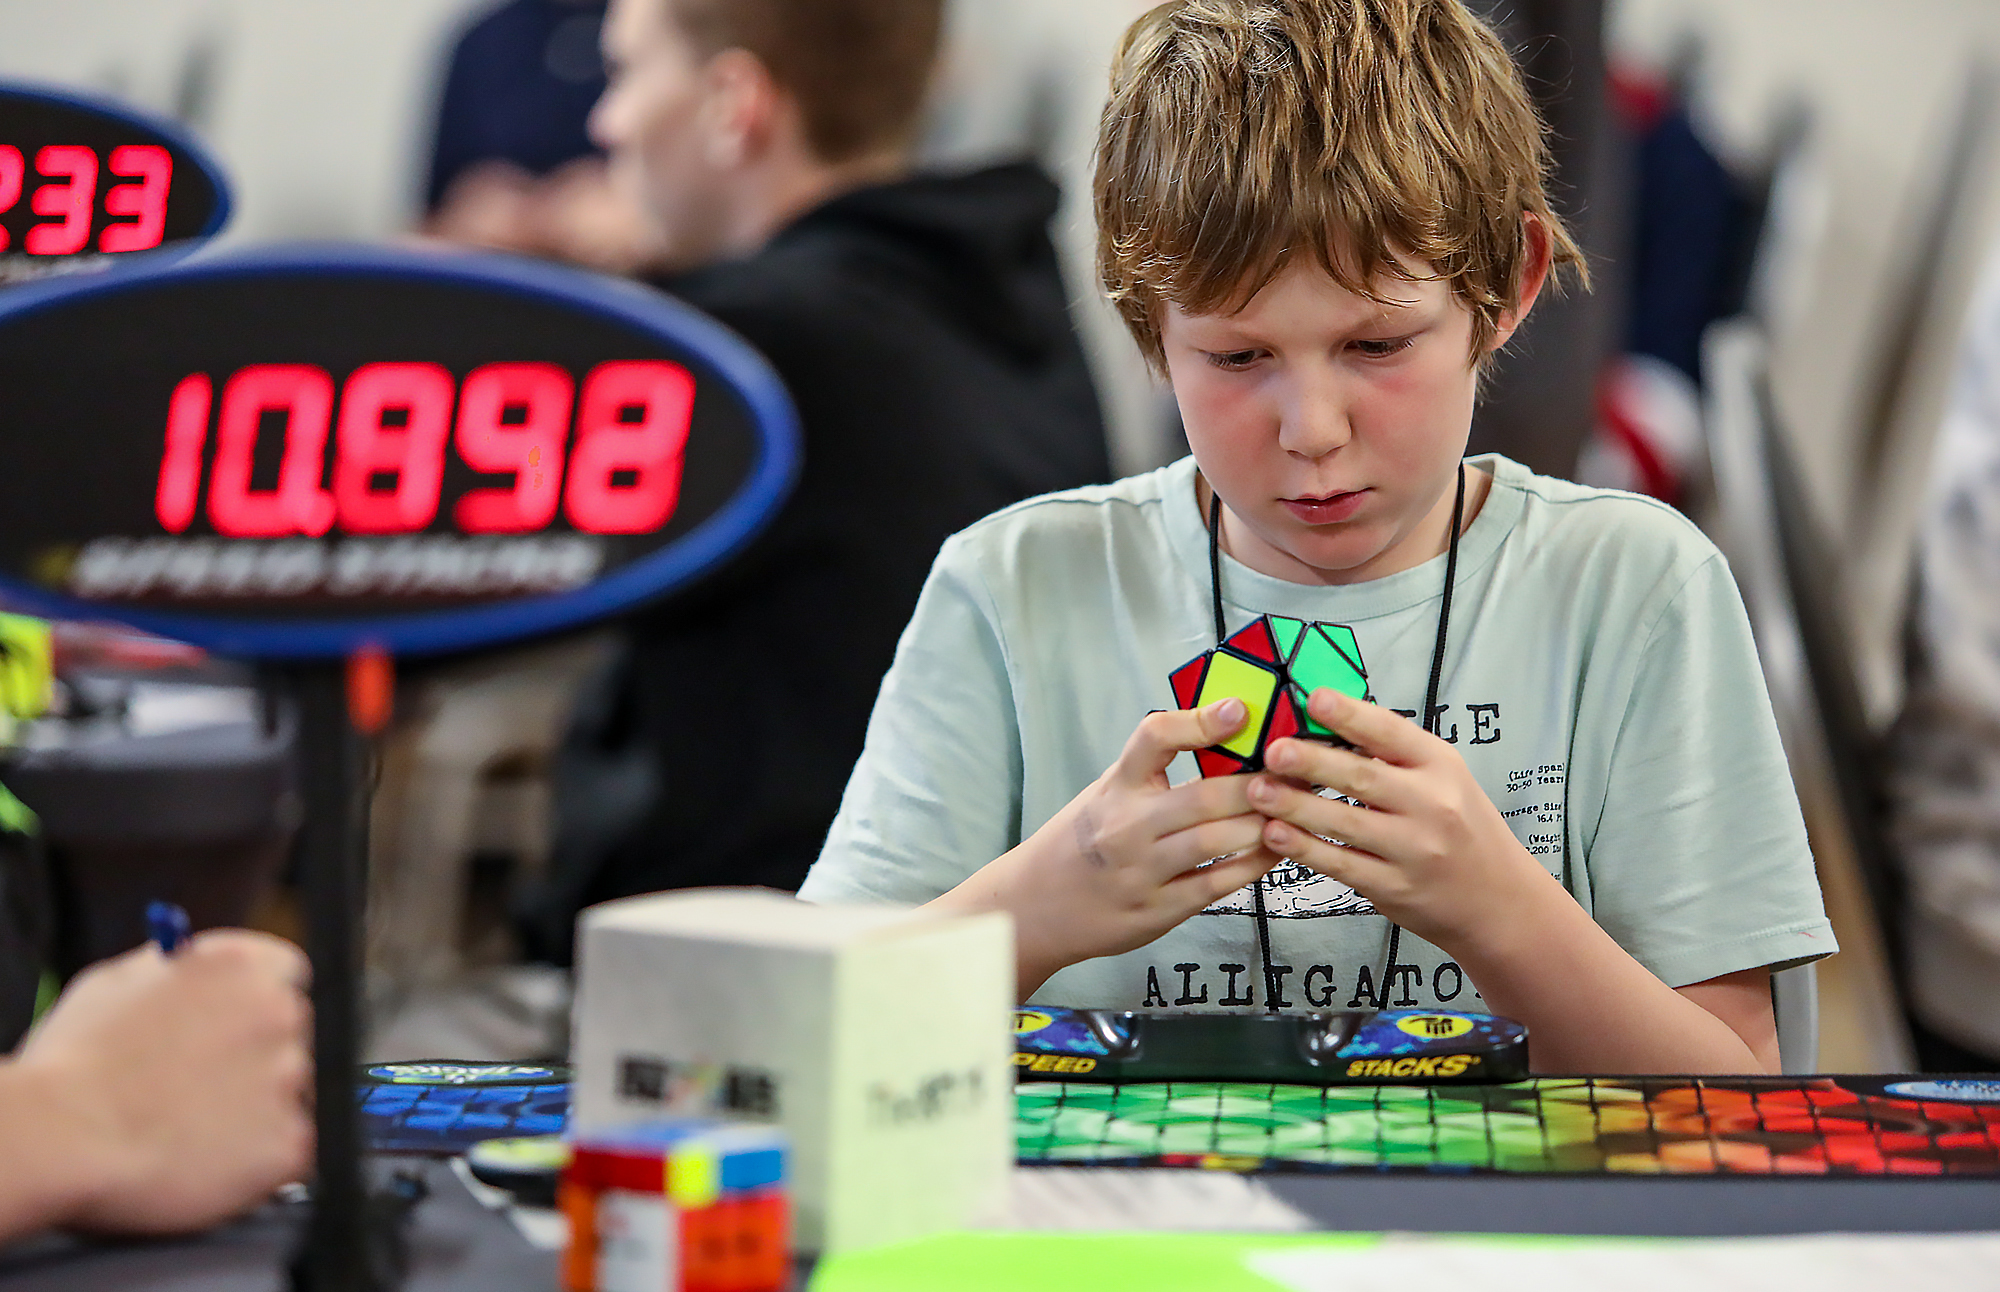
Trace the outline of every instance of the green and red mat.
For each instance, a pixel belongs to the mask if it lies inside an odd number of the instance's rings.
[[[1017,1159],[1028,1165],[1165,1166],[1284,1172],[1398,1171],[1424,1173],[1931,1176],[2000,1177],[2000,1079],[1841,1076],[1806,1078],[1541,1078],[1501,1084],[1337,1085],[1194,1081],[1100,1083],[1024,1081],[1017,1088]],[[566,1071],[516,1065],[408,1064],[374,1069],[359,1092],[365,1131],[374,1152],[455,1153],[480,1140],[558,1131],[567,1111]]]
[[[1552,1174],[2000,1175],[2000,1081],[1940,1078],[1594,1078],[1538,1078],[1500,1085],[1309,1086],[1232,1082],[1163,1082],[1116,1085],[1027,1081],[1017,1087],[1017,1157],[1023,1164],[1200,1167],[1245,1171],[1328,1172],[1362,1170]]]

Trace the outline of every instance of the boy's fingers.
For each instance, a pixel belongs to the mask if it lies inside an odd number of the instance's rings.
[[[1324,787],[1386,813],[1401,814],[1416,808],[1421,784],[1416,778],[1422,774],[1349,750],[1331,747],[1313,740],[1289,739],[1272,743],[1267,753],[1267,774],[1262,782],[1253,780],[1245,796],[1256,810],[1270,812],[1270,782],[1279,777],[1278,787],[1295,789],[1301,796],[1316,797],[1311,787]]]
[[[1248,793],[1252,778],[1248,773],[1228,776],[1205,777],[1178,785],[1158,797],[1149,809],[1147,824],[1155,837],[1164,837],[1200,824],[1238,815],[1251,810]]]
[[[1369,852],[1395,852],[1395,834],[1405,824],[1392,814],[1319,795],[1261,777],[1253,785],[1248,797],[1255,811],[1310,835],[1341,840],[1344,844]]]
[[[1231,857],[1183,874],[1163,885],[1163,891],[1174,896],[1178,904],[1192,914],[1252,882],[1278,864],[1280,857],[1261,847],[1238,856]]]
[[[1138,725],[1112,769],[1112,779],[1134,787],[1150,784],[1164,773],[1174,757],[1183,752],[1208,747],[1239,732],[1248,719],[1247,705],[1233,696],[1194,710],[1162,710],[1149,714]]]
[[[1413,766],[1423,762],[1430,751],[1428,742],[1436,739],[1416,723],[1387,708],[1353,698],[1329,688],[1321,688],[1311,693],[1307,708],[1311,716],[1340,735],[1366,754],[1394,764]]]
[[[1156,869],[1159,882],[1166,883],[1178,875],[1212,859],[1255,849],[1261,838],[1268,818],[1253,812],[1245,812],[1229,818],[1207,821],[1163,838],[1150,863]]]
[[[1379,892],[1399,874],[1393,864],[1360,847],[1335,845],[1284,822],[1273,821],[1266,826],[1263,839],[1264,849],[1346,884],[1366,897]]]

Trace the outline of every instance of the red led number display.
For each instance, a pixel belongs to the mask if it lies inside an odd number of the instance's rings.
[[[579,394],[567,369],[548,363],[493,363],[474,369],[460,385],[440,365],[417,362],[376,362],[353,370],[337,393],[327,369],[307,364],[259,364],[237,370],[217,390],[206,372],[180,380],[170,397],[155,502],[156,517],[168,533],[183,533],[201,512],[206,476],[206,518],[218,534],[239,538],[423,532],[439,515],[448,451],[476,472],[511,479],[467,490],[448,515],[459,533],[522,534],[546,529],[560,512],[577,531],[601,534],[647,533],[657,529],[674,513],[694,399],[694,377],[680,364],[655,359],[600,363],[585,377]],[[334,442],[331,470],[326,467],[329,434]]]
[[[453,514],[459,530],[471,533],[520,533],[537,531],[552,522],[559,504],[563,445],[570,422],[572,387],[567,371],[546,363],[493,364],[470,373],[466,381],[457,421],[456,446],[463,460],[478,471],[514,474],[513,487],[475,490],[460,499]]]
[[[92,148],[78,145],[51,145],[35,150],[31,177],[28,160],[17,146],[0,144],[0,215],[10,211],[27,195],[31,212],[46,218],[27,229],[20,249],[37,256],[67,256],[90,250],[91,235],[101,189],[103,212],[113,221],[102,225],[94,249],[108,253],[146,251],[159,245],[164,233],[173,166],[171,152],[153,143],[112,147],[104,167],[110,178],[101,179],[99,154]],[[10,234],[0,227],[0,252],[10,248]]]

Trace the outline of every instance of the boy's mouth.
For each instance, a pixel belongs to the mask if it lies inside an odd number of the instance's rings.
[[[1342,491],[1323,496],[1305,496],[1281,499],[1282,505],[1292,513],[1296,519],[1310,525],[1332,524],[1350,519],[1359,508],[1367,493],[1366,489],[1353,491]]]

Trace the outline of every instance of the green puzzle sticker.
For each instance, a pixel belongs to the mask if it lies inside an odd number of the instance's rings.
[[[1266,619],[1270,626],[1282,656],[1288,660],[1294,656],[1299,639],[1306,627],[1305,621],[1267,614]]]
[[[1352,629],[1346,625],[1312,623],[1270,615],[1273,632],[1288,661],[1288,671],[1295,686],[1300,709],[1304,712],[1309,695],[1317,689],[1330,688],[1357,699],[1369,699],[1369,685],[1358,642]],[[1336,734],[1307,715],[1304,722],[1307,733],[1318,736],[1331,736]]]

